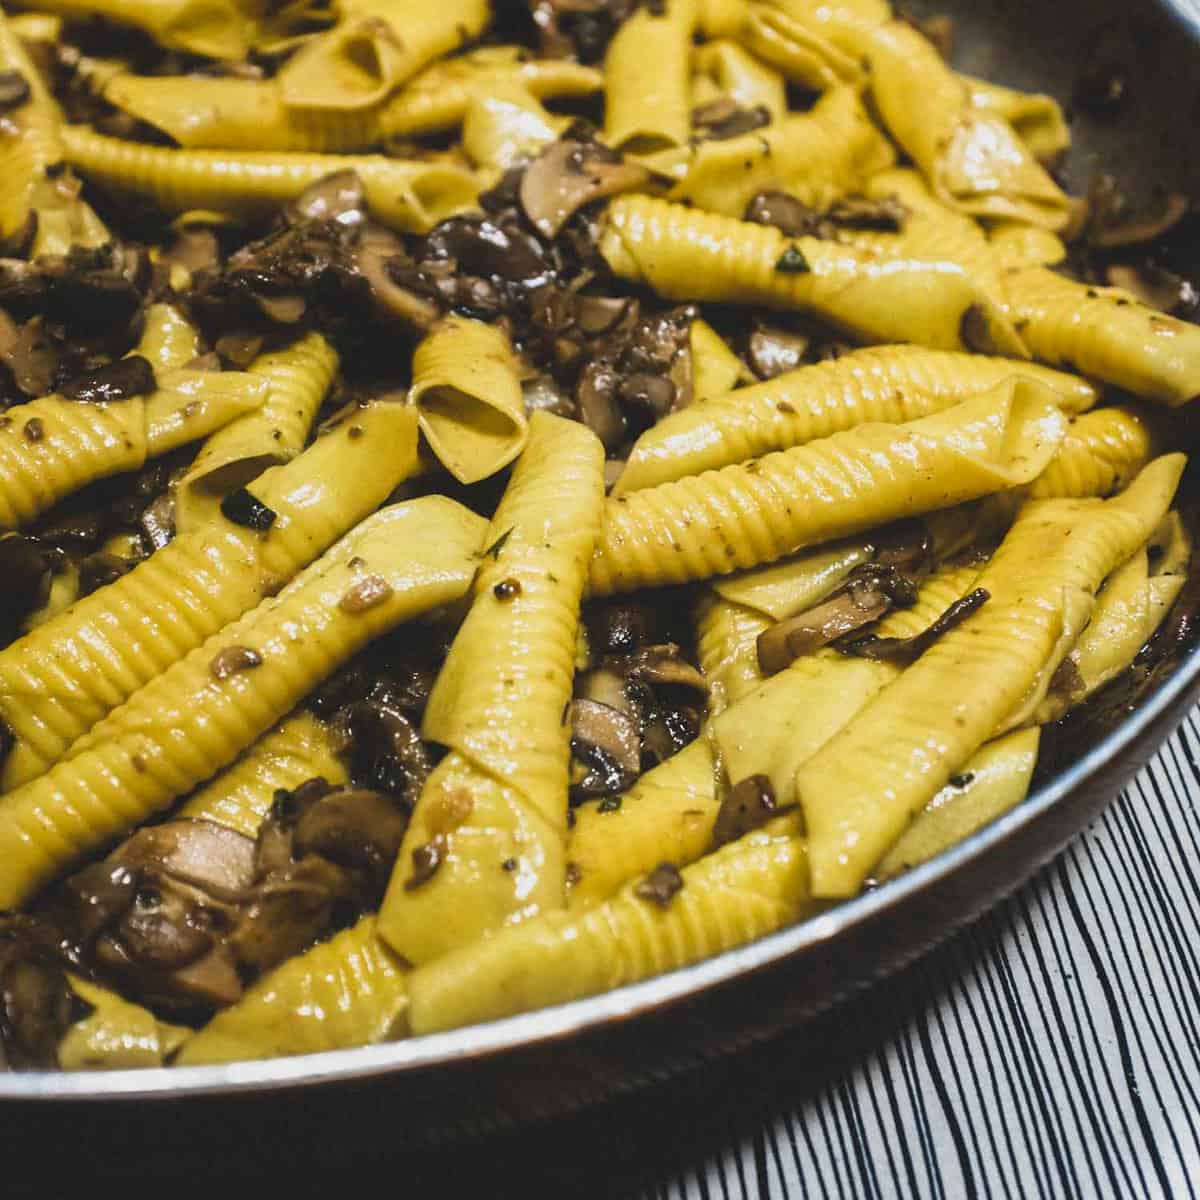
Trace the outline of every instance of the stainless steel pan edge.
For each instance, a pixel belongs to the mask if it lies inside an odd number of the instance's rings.
[[[1107,803],[1177,723],[1200,690],[1200,652],[1193,634],[1170,675],[1120,723],[1013,812],[938,859],[821,917],[711,960],[616,992],[492,1024],[423,1039],[325,1055],[214,1067],[99,1074],[0,1076],[0,1120],[7,1135],[18,1136],[24,1122],[47,1118],[47,1101],[89,1114],[81,1132],[114,1149],[131,1114],[127,1101],[140,1101],[136,1149],[147,1152],[144,1119],[154,1119],[159,1152],[168,1155],[191,1140],[181,1114],[219,1103],[231,1138],[244,1138],[246,1119],[293,1137],[317,1109],[326,1123],[342,1111],[346,1127],[369,1093],[372,1107],[387,1107],[393,1138],[416,1144],[551,1115],[664,1078],[788,1028],[911,960],[1022,883]],[[944,2],[923,7],[955,13],[967,69],[1025,86],[1038,84],[1065,99],[1088,39],[1108,37],[1110,25],[1136,20],[1138,36],[1126,39],[1143,92],[1134,95],[1133,123],[1120,127],[1076,127],[1075,171],[1086,174],[1093,149],[1108,163],[1124,143],[1130,187],[1151,178],[1195,189],[1197,166],[1178,151],[1192,139],[1164,122],[1167,97],[1176,115],[1197,113],[1197,49],[1147,3],[1033,5],[995,0]],[[1041,35],[1031,51],[1030,29]],[[1154,135],[1132,138],[1138,128]]]

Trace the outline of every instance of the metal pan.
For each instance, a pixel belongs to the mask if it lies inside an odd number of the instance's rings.
[[[794,1026],[917,956],[1018,886],[1118,793],[1200,694],[1200,632],[1193,614],[1200,597],[1198,566],[1178,609],[1150,659],[1047,739],[1041,780],[1026,803],[941,857],[818,918],[695,966],[591,999],[445,1035],[338,1053],[218,1067],[100,1074],[0,1076],[0,1129],[13,1146],[45,1134],[48,1123],[68,1130],[73,1155],[178,1170],[182,1162],[216,1162],[244,1151],[247,1140],[301,1154],[316,1142],[349,1147],[384,1128],[391,1149],[435,1142],[550,1116],[661,1080]],[[912,5],[919,15],[945,11],[956,17],[957,61],[965,70],[1014,85],[1052,92],[1068,105],[1081,72],[1097,63],[1124,73],[1128,104],[1110,124],[1077,117],[1068,182],[1080,191],[1099,161],[1137,198],[1156,183],[1199,194],[1200,162],[1188,154],[1191,127],[1200,111],[1200,45],[1149,0],[1062,0],[1054,5],[984,0]],[[1192,469],[1184,483],[1193,534],[1200,536],[1200,469]]]

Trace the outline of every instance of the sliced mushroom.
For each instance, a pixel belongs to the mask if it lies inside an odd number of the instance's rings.
[[[614,658],[610,661],[612,666],[624,670],[629,677],[651,685],[678,687],[692,691],[703,701],[708,692],[708,685],[702,673],[683,657],[679,645],[668,643],[643,648],[624,658]]]
[[[0,594],[0,628],[15,629],[26,616],[44,603],[49,591],[54,562],[54,552],[36,538],[17,533],[0,534],[0,575],[6,583]]]
[[[769,124],[771,120],[770,112],[765,106],[759,105],[749,108],[740,107],[731,97],[721,97],[692,110],[692,123],[704,138],[712,140],[722,140],[742,135]]]
[[[5,317],[4,345],[0,345],[0,358],[11,371],[16,385],[25,396],[38,397],[51,393],[59,368],[59,353],[52,338],[48,335],[42,317],[34,317],[21,324],[19,328],[12,327],[11,319]]]
[[[730,790],[722,800],[713,829],[712,845],[714,849],[739,838],[751,831],[762,826],[779,812],[773,787],[769,777],[763,774],[755,774],[742,780]]]
[[[626,422],[616,398],[618,377],[611,365],[601,360],[589,363],[582,372],[576,391],[576,395],[581,421],[595,433],[606,449],[614,449],[625,436]]]
[[[759,379],[768,380],[795,369],[803,363],[811,341],[807,336],[759,321],[748,339],[746,358],[751,369]]]
[[[852,196],[843,198],[833,203],[824,215],[824,219],[836,226],[849,229],[896,233],[902,231],[909,214],[908,208],[894,196],[875,198]]]
[[[286,207],[285,216],[291,222],[330,220],[346,227],[361,225],[366,218],[366,196],[362,182],[355,170],[347,169],[330,174],[311,185]]]
[[[791,237],[797,237],[814,234],[820,221],[820,215],[789,193],[769,190],[756,194],[748,204],[744,217],[747,221],[775,227]]]
[[[397,279],[392,264],[405,265],[408,261],[402,243],[388,230],[372,224],[365,227],[353,253],[353,264],[367,282],[374,305],[381,315],[396,317],[417,329],[424,330],[430,328],[441,315],[441,308],[429,299],[405,287]]]
[[[350,705],[339,713],[335,726],[336,733],[351,759],[351,777],[359,787],[389,793],[408,805],[413,806],[433,765],[429,752],[413,724],[398,707],[379,699],[363,701]]]
[[[844,653],[898,664],[904,666],[910,665],[938,639],[973,614],[990,596],[986,589],[978,588],[951,604],[924,632],[910,638],[882,638],[871,636],[847,643],[839,647]]]
[[[525,214],[539,233],[548,238],[556,237],[573,214],[591,201],[648,186],[652,178],[650,170],[641,164],[625,161],[620,155],[595,141],[580,141],[562,138],[546,147],[526,168],[519,190],[520,204]]]
[[[1200,305],[1200,294],[1190,281],[1164,268],[1151,264],[1134,265],[1128,264],[1114,264],[1107,267],[1106,276],[1109,285],[1122,288],[1134,294],[1142,303],[1166,313],[1185,316],[1194,313]]]
[[[638,776],[641,760],[641,738],[637,723],[627,713],[617,708],[588,699],[577,699],[571,704],[572,752],[589,770],[572,790],[576,798],[623,792]]]
[[[628,655],[649,641],[653,615],[646,606],[624,601],[618,601],[593,608],[588,613],[587,626],[591,645],[596,655]]]
[[[777,623],[760,634],[757,640],[757,653],[760,669],[764,675],[772,675],[784,669],[799,657],[806,655],[881,618],[891,607],[890,599],[880,589],[858,588],[839,592],[829,599],[796,616]]]
[[[1093,199],[1092,220],[1089,225],[1088,237],[1091,244],[1102,249],[1118,249],[1152,241],[1170,231],[1187,215],[1191,207],[1190,199],[1181,193],[1171,192],[1164,194],[1157,209],[1145,213],[1130,215],[1123,211],[1123,202],[1115,192],[1110,192],[1102,202],[1098,203]]]
[[[317,854],[336,864],[365,872],[380,890],[385,886],[408,823],[408,812],[392,798],[380,792],[363,789],[348,789],[334,792],[310,807],[302,814],[295,827],[294,853],[297,859],[309,854]]]

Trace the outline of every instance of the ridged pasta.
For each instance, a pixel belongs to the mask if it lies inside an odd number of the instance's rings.
[[[997,268],[1002,271],[1012,268],[1035,266],[1052,266],[1061,262],[1066,258],[1066,246],[1057,234],[1037,226],[1015,221],[1000,221],[994,223],[989,231],[989,239]]]
[[[796,786],[808,829],[814,896],[831,897],[852,894],[909,821],[984,742],[1004,728],[1021,724],[1038,705],[1062,657],[1069,652],[1091,614],[1094,593],[1105,577],[1146,541],[1165,514],[1183,466],[1183,455],[1155,459],[1125,492],[1110,500],[1030,501],[978,582],[991,598],[966,620],[941,638],[797,771]]]
[[[421,430],[438,460],[460,481],[468,484],[487,478],[512,462],[522,452],[528,433],[517,358],[507,336],[500,329],[477,320],[451,315],[438,324],[419,344],[413,356],[413,380],[408,399],[417,411]]]
[[[668,299],[763,305],[770,308],[814,312],[861,341],[907,341],[940,349],[963,349],[966,331],[979,349],[1022,355],[1024,349],[1009,323],[959,264],[889,256],[811,237],[789,238],[776,228],[694,210],[647,196],[622,196],[609,203],[599,247],[611,270],[623,279],[644,284]]]
[[[156,813],[228,763],[298,703],[322,678],[389,628],[460,597],[469,585],[484,522],[445,497],[427,497],[381,511],[357,527],[280,593],[225,628],[148,683],[73,744],[65,758],[40,777],[0,798],[0,906],[20,905],[59,872]],[[364,606],[345,602],[364,581],[378,580],[375,603]],[[231,653],[240,656],[230,670],[218,670],[217,659]]]
[[[188,1028],[159,1021],[149,1010],[124,999],[118,994],[71,973],[68,977],[70,989],[94,1011],[68,1028],[57,1047],[58,1064],[62,1070],[105,1070],[160,1067],[192,1031]]]
[[[490,525],[488,544],[475,581],[473,604],[453,643],[426,707],[422,735],[450,750],[424,785],[378,918],[381,936],[408,961],[419,964],[467,941],[563,903],[569,748],[568,710],[573,680],[580,603],[603,506],[603,449],[592,433],[578,424],[540,412],[531,418],[528,443]],[[428,879],[411,884],[418,857],[435,846],[438,866]]]
[[[1057,392],[1019,377],[952,409],[903,425],[866,425],[763,458],[607,500],[604,527],[592,567],[591,592],[600,595],[721,575],[775,560],[804,547],[1030,482],[1044,469],[1064,435],[1067,422],[1054,403]]]
[[[1033,498],[1107,496],[1124,488],[1161,449],[1161,441],[1153,421],[1135,407],[1125,405],[1102,408],[1079,416],[1071,424],[1062,445],[1043,473],[1031,485],[1029,495]]]
[[[921,864],[961,841],[1025,799],[1036,763],[1041,729],[1032,727],[1007,734],[986,744],[969,759],[961,773],[961,779],[942,788],[916,817],[872,872],[873,879],[883,881]]]
[[[231,0],[39,0],[39,8],[70,17],[98,17],[111,22],[140,29],[165,47],[207,57],[236,60],[245,58],[249,50],[249,30],[240,5]]]
[[[181,147],[322,153],[363,151],[394,137],[423,135],[449,129],[461,122],[473,95],[519,84],[536,97],[581,96],[599,91],[603,81],[598,70],[563,60],[526,60],[515,47],[495,46],[433,64],[379,107],[357,110],[291,108],[284,103],[278,82],[224,78],[139,76],[125,73],[105,85],[106,101],[168,135]]]
[[[856,90],[843,86],[827,92],[808,113],[787,115],[764,127],[736,137],[703,141],[686,151],[685,172],[669,198],[711,212],[741,218],[753,196],[765,190],[785,190],[810,207],[821,210],[847,194],[862,190],[868,177],[895,162],[895,150],[872,123]]]
[[[488,0],[441,0],[435,5],[416,0],[339,0],[340,24],[306,42],[280,69],[278,79],[284,104],[295,108],[349,110],[367,108],[386,99],[397,87],[430,63],[479,36],[490,22],[491,8]]]
[[[1088,286],[1038,266],[1008,272],[1005,282],[1012,319],[1035,358],[1052,365],[1068,367],[1126,389],[1139,396],[1177,407],[1200,395],[1200,327],[1148,308],[1122,289]]]
[[[798,919],[808,908],[804,841],[797,835],[795,817],[784,817],[703,859],[682,872],[683,887],[663,906],[639,896],[634,885],[603,905],[581,912],[552,912],[451,953],[413,972],[409,980],[411,1032],[420,1035],[562,1002],[628,984],[751,941]]]
[[[61,131],[67,160],[83,174],[111,190],[142,195],[170,214],[199,209],[246,219],[268,216],[321,178],[341,170],[354,169],[363,183],[370,211],[381,221],[405,233],[427,233],[438,221],[474,205],[479,186],[470,172],[448,164],[397,160],[373,155],[350,158],[327,155],[173,149],[123,141],[77,126],[67,126]]]
[[[696,601],[693,612],[697,641],[697,658],[709,687],[709,713],[714,716],[746,695],[762,682],[755,650],[758,636],[773,624],[771,619],[753,608],[726,598],[707,588]]]
[[[872,32],[869,54],[872,95],[884,124],[921,170],[938,197],[972,216],[1017,219],[1056,231],[1063,229],[1071,219],[1073,205],[997,110],[978,107],[973,102],[971,85],[948,68],[932,44],[912,26],[893,20]]]
[[[463,120],[462,149],[477,167],[490,169],[498,180],[501,173],[535,156],[543,147],[557,138],[570,123],[570,118],[551,115],[521,83],[498,81],[485,92],[478,92],[472,98]]]
[[[693,32],[696,20],[696,0],[664,0],[658,9],[640,7],[619,26],[609,45],[604,62],[605,90],[605,142],[614,147],[641,153],[686,144],[691,132],[690,67]]]
[[[0,715],[15,738],[0,779],[6,789],[30,780],[62,756],[69,746],[103,716],[222,627],[255,606],[386,499],[393,488],[417,469],[416,421],[411,409],[385,402],[357,413],[355,425],[364,431],[357,437],[346,424],[321,438],[293,462],[267,472],[255,485],[255,495],[278,516],[267,535],[222,520],[181,535],[127,574],[74,604],[69,610],[0,651]]]
[[[1088,409],[1097,397],[1096,387],[1077,377],[1012,360],[903,346],[861,349],[833,360],[799,368],[762,383],[740,388],[702,405],[693,405],[668,415],[644,433],[635,444],[611,494],[617,496],[786,449],[869,422],[904,422],[939,411],[1012,378],[1028,378],[1053,389],[1063,410],[1072,413]]]
[[[334,785],[345,783],[348,776],[344,765],[335,753],[329,730],[308,711],[301,709],[286,718],[252,745],[239,759],[193,794],[179,810],[179,817],[210,820],[253,838],[270,808],[277,789],[292,790],[308,780],[319,777]]]
[[[278,966],[252,986],[239,1001],[215,1015],[207,1025],[184,1042],[175,1060],[176,1065],[199,1065],[311,1053],[374,1044],[395,1036],[402,1024],[407,1005],[407,971],[376,934],[374,916],[366,916],[349,929]]]

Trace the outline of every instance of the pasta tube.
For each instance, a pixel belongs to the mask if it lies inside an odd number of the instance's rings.
[[[784,116],[770,125],[733,138],[700,141],[689,153],[684,176],[669,198],[709,211],[741,218],[753,196],[765,190],[784,190],[819,211],[847,194],[861,190],[867,177],[895,162],[895,151],[871,121],[855,89],[841,86],[826,93],[808,113]]]
[[[328,729],[307,710],[297,710],[256,742],[237,761],[198,790],[179,810],[179,817],[210,820],[253,838],[270,808],[277,790],[292,790],[308,780],[319,777],[334,785],[345,783],[348,777],[345,767],[335,753]]]
[[[248,26],[238,5],[231,0],[43,0],[39,0],[39,9],[72,17],[98,17],[116,24],[131,26],[148,34],[163,47],[212,58],[232,60],[244,59],[249,51]]]
[[[647,7],[640,7],[622,23],[610,42],[604,64],[605,88],[605,141],[611,146],[635,152],[646,152],[686,144],[691,132],[690,77],[691,42],[696,19],[696,0],[664,0],[659,14]]]
[[[1031,485],[1029,495],[1033,498],[1107,496],[1123,489],[1162,448],[1152,420],[1132,406],[1114,406],[1083,414],[1072,422],[1059,450],[1045,470]]]
[[[872,96],[887,128],[914,160],[939,198],[976,217],[1017,219],[1056,231],[1063,229],[1072,217],[1072,203],[1036,160],[1006,120],[993,108],[979,108],[973,101],[971,85],[948,67],[930,42],[909,25],[894,20],[873,31],[869,50]]]
[[[403,232],[425,233],[439,221],[475,203],[478,185],[469,171],[444,163],[409,162],[377,156],[345,157],[310,154],[227,152],[165,148],[112,139],[78,126],[66,126],[62,133],[67,160],[85,175],[108,188],[144,196],[170,214],[200,209],[243,219],[267,217],[319,179],[340,170],[353,169],[363,182],[369,208],[379,220]]]
[[[808,910],[804,844],[793,816],[782,818],[684,869],[675,881],[681,885],[665,903],[648,898],[635,884],[603,905],[585,912],[553,912],[451,953],[413,972],[409,980],[411,1032],[421,1035],[570,1000],[637,981],[745,943],[797,920]]]
[[[1017,378],[952,409],[901,426],[865,425],[807,445],[606,501],[603,533],[592,565],[591,591],[599,595],[708,577],[772,561],[809,545],[1030,482],[1045,468],[1064,435],[1066,424],[1049,387]]]
[[[953,846],[1020,803],[1026,797],[1037,759],[1040,729],[1034,727],[1007,734],[985,745],[971,757],[958,778],[944,786],[916,817],[872,872],[874,880],[884,881],[925,862]]]
[[[689,332],[693,402],[693,406],[724,396],[749,374],[744,364],[707,322],[698,319],[692,322]]]
[[[540,149],[557,138],[570,123],[570,118],[552,116],[522,84],[497,81],[486,93],[480,92],[472,98],[464,118],[462,133],[462,148],[476,166],[490,169],[498,175],[536,155]]]
[[[808,829],[814,895],[828,897],[852,894],[912,818],[986,740],[1006,725],[1020,725],[1037,706],[1058,664],[1071,649],[1091,614],[1093,595],[1105,577],[1144,543],[1164,516],[1184,465],[1183,455],[1170,455],[1151,463],[1125,492],[1110,500],[1035,501],[1028,504],[978,582],[990,599],[961,625],[947,633],[797,771],[796,785]]]
[[[698,74],[698,78],[710,84],[717,95],[727,96],[741,108],[749,110],[761,108],[775,121],[784,117],[788,109],[785,84],[780,74],[756,59],[734,41],[720,39],[709,41],[695,49],[693,56],[693,68]],[[693,83],[693,96],[697,89]],[[701,11],[701,23],[705,20]]]
[[[407,1005],[406,970],[376,934],[374,916],[367,916],[345,931],[280,965],[253,985],[239,1001],[217,1013],[205,1027],[186,1040],[175,1059],[176,1065],[199,1065],[310,1053],[373,1044],[392,1038],[402,1024]]]
[[[109,103],[170,136],[180,147],[328,153],[366,150],[391,138],[440,132],[461,123],[474,94],[521,85],[537,98],[583,96],[600,90],[603,80],[599,71],[563,60],[529,60],[515,47],[489,47],[431,65],[381,106],[357,110],[291,108],[285,104],[278,82],[221,78],[120,75],[107,84],[103,94]]]
[[[1200,395],[1200,328],[1147,307],[1121,289],[1090,287],[1038,266],[1011,271],[1005,281],[1011,315],[1034,357],[1044,362],[1069,367],[1152,400],[1177,407]]]
[[[149,1010],[125,1000],[116,993],[74,975],[68,975],[69,987],[94,1011],[68,1029],[59,1043],[58,1062],[62,1070],[98,1070],[129,1069],[161,1066],[192,1032],[188,1028],[159,1021]]]
[[[413,358],[413,380],[408,399],[416,409],[421,430],[438,460],[461,482],[472,483],[487,478],[512,462],[524,448],[528,433],[517,359],[507,336],[500,329],[476,320],[450,315],[438,325],[419,343]]]
[[[283,65],[278,76],[283,102],[290,107],[339,110],[367,108],[381,101],[428,64],[482,34],[492,15],[488,0],[444,0],[437,4],[422,3],[417,0],[340,0],[341,23],[333,29],[308,41]]]
[[[171,800],[222,768],[287,712],[322,678],[389,628],[457,598],[468,588],[483,522],[445,497],[428,497],[382,511],[361,524],[281,592],[224,629],[147,684],[73,745],[68,756],[40,777],[0,799],[0,905],[11,907],[24,902],[57,873],[168,806]]]
[[[638,438],[612,491],[617,496],[800,445],[871,421],[904,422],[948,408],[968,396],[993,387],[1010,378],[1029,378],[1052,388],[1063,411],[1074,413],[1090,407],[1098,395],[1094,386],[1074,376],[1009,360],[905,346],[862,349],[829,361],[799,368],[768,381],[733,391],[707,404],[689,406],[665,417]]]
[[[126,575],[77,602],[69,610],[0,651],[0,715],[14,739],[3,769],[2,785],[10,789],[39,775],[99,719],[222,627],[258,604],[387,498],[392,489],[416,470],[416,421],[411,409],[383,402],[359,413],[353,426],[343,426],[320,438],[293,462],[266,473],[255,485],[255,498],[276,518],[266,534],[224,520],[181,535]]]
[[[598,247],[617,276],[649,287],[667,299],[759,304],[772,308],[809,311],[837,325],[859,341],[907,341],[940,349],[964,349],[964,333],[981,349],[1024,355],[1023,347],[1007,321],[961,266],[949,262],[893,257],[811,237],[789,238],[775,228],[701,212],[646,196],[621,196],[610,203]]]
[[[580,599],[600,521],[603,496],[603,450],[596,437],[580,425],[539,412],[531,419],[529,441],[490,525],[486,550],[474,586],[474,600],[434,687],[424,717],[423,735],[450,750],[426,782],[407,832],[379,916],[380,935],[409,962],[420,963],[476,937],[562,905],[570,730],[565,720],[572,689]]]
[[[814,32],[782,7],[751,1],[745,6],[745,14],[736,35],[739,41],[756,57],[776,68],[790,82],[815,91],[825,91],[843,84],[857,88],[862,86],[865,77],[859,56],[840,49],[820,33]]]
[[[1066,248],[1061,238],[1056,234],[1036,226],[1014,221],[1002,221],[994,224],[989,234],[994,260],[999,270],[1035,266],[1052,266],[1061,262],[1066,258]]]
[[[1070,132],[1060,105],[1052,96],[1025,92],[968,76],[962,76],[968,87],[972,105],[978,110],[999,116],[1010,125],[1036,159],[1044,163],[1052,161],[1070,147]]]

